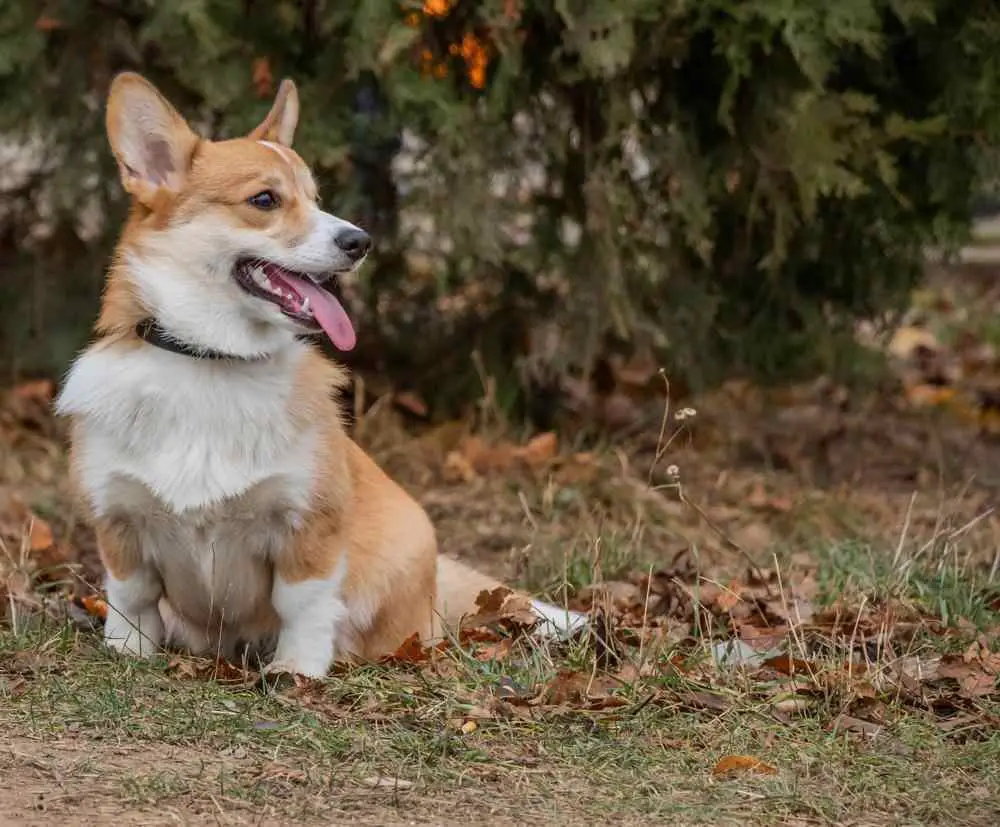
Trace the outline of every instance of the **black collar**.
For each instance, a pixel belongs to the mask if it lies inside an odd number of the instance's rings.
[[[162,328],[154,318],[147,318],[137,323],[134,330],[138,337],[149,344],[167,351],[199,359],[218,360],[231,360],[249,362],[259,361],[268,358],[269,354],[247,357],[210,349],[206,349],[182,342],[174,338]]]

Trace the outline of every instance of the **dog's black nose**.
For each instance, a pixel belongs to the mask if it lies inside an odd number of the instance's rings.
[[[371,250],[372,242],[370,236],[365,232],[357,228],[352,228],[340,232],[335,238],[335,242],[338,248],[348,255],[352,260],[357,261],[364,257]]]

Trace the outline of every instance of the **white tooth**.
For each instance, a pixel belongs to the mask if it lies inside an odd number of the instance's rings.
[[[301,313],[310,313],[310,300],[307,296],[304,300],[301,307]]]

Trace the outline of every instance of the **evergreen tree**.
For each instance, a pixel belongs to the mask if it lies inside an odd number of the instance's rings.
[[[856,319],[894,308],[920,274],[924,245],[954,243],[964,235],[980,162],[1000,133],[1000,12],[987,0],[846,0],[831,5],[799,0],[379,0],[360,3],[307,0],[0,0],[0,133],[2,354],[14,368],[58,370],[84,339],[123,205],[103,131],[103,104],[110,77],[126,67],[146,74],[207,136],[224,137],[247,131],[265,113],[281,76],[295,78],[304,104],[296,147],[317,170],[327,205],[376,233],[379,253],[353,294],[362,340],[357,356],[417,376],[433,392],[444,375],[472,376],[469,352],[477,347],[491,370],[509,369],[511,347],[523,354],[547,324],[559,330],[559,346],[541,354],[547,370],[585,369],[606,348],[650,347],[693,382],[710,382],[737,372],[779,379],[823,367]]]

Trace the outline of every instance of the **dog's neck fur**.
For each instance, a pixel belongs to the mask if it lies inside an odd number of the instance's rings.
[[[116,474],[137,478],[173,512],[206,507],[239,495],[264,478],[287,474],[305,488],[314,468],[316,428],[330,416],[330,400],[345,383],[346,373],[286,330],[273,330],[269,358],[256,361],[196,359],[144,343],[135,333],[135,324],[150,315],[152,305],[142,293],[159,277],[169,292],[172,275],[158,271],[165,259],[150,268],[147,259],[125,248],[117,250],[96,331],[99,338],[73,363],[57,401],[57,412],[73,416],[75,427],[88,431],[88,456],[79,458],[98,514],[111,503],[102,497]],[[229,318],[221,313],[218,326],[204,333],[158,318],[169,333],[182,339],[188,333],[197,345],[217,348]],[[238,336],[236,346],[246,352],[246,340]],[[179,296],[166,296],[169,301],[179,302]]]
[[[217,229],[210,226],[202,230],[188,226],[162,226],[141,236],[137,231],[144,219],[134,211],[114,255],[95,330],[98,338],[137,341],[135,326],[150,317],[170,336],[195,348],[218,351],[246,359],[258,359],[292,348],[298,340],[293,332],[247,316],[239,303],[246,300],[232,282],[230,270],[232,263],[223,261],[216,272],[206,273],[196,252],[213,243],[213,234]]]

